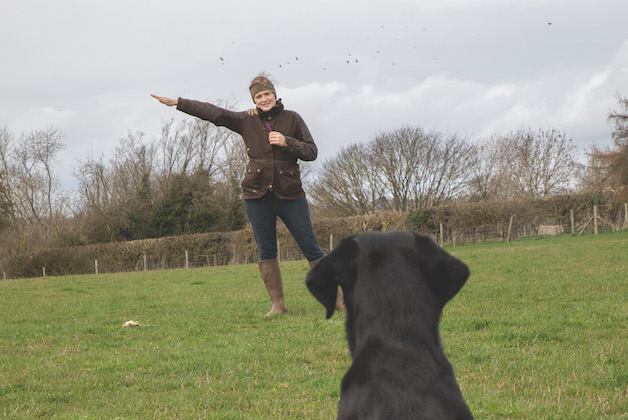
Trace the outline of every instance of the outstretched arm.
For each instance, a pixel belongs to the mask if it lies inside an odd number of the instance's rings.
[[[176,106],[178,103],[178,99],[174,99],[165,97],[159,96],[152,94],[150,95],[160,102],[168,106]]]

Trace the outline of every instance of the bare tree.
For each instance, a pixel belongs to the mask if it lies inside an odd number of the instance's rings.
[[[331,215],[342,216],[371,213],[377,210],[390,209],[405,211],[410,209],[434,206],[462,195],[466,192],[472,169],[477,161],[477,148],[465,138],[454,135],[446,135],[436,132],[427,132],[421,128],[404,127],[397,130],[381,133],[364,146],[355,144],[341,150],[337,157],[325,162],[314,190],[315,202],[319,209]]]
[[[608,121],[612,124],[613,130],[612,135],[616,145],[620,146],[628,144],[628,97],[622,97],[621,95],[617,95],[617,108],[610,110],[608,117]]]
[[[379,173],[375,170],[376,164],[376,158],[371,145],[352,144],[340,150],[338,156],[324,162],[316,185],[313,189],[314,203],[318,208],[330,215],[337,216],[348,216],[373,213],[384,204],[385,200],[384,186]]]
[[[162,158],[161,173],[166,178],[174,174],[179,175],[187,175],[198,172],[207,172],[212,179],[220,170],[220,156],[230,138],[234,137],[233,133],[222,127],[218,127],[206,121],[195,119],[186,119],[175,123],[173,119],[162,123],[162,133],[158,142],[159,152]]]
[[[466,139],[455,135],[447,135],[436,132],[427,132],[421,128],[404,128],[381,134],[374,139],[377,167],[386,181],[387,194],[390,198],[391,207],[396,210],[405,211],[412,208],[421,208],[433,206],[454,198],[466,191],[472,170],[477,161],[477,147]]]
[[[145,236],[145,226],[148,222],[148,217],[155,199],[153,188],[153,173],[155,165],[156,148],[154,144],[145,142],[143,132],[129,132],[127,137],[121,139],[108,163],[103,162],[103,158],[95,159],[90,157],[84,161],[80,161],[75,173],[80,185],[80,200],[83,213],[90,215],[95,231],[100,232],[96,238],[103,241],[102,232],[106,231],[109,239],[137,239]]]
[[[379,134],[373,141],[374,152],[378,158],[375,162],[377,167],[373,170],[380,170],[386,181],[384,184],[388,193],[391,197],[390,204],[396,210],[407,211],[412,205],[412,197],[417,178],[417,171],[424,156],[427,134],[420,128],[414,128],[404,127],[397,130]]]
[[[83,213],[90,215],[94,232],[102,241],[106,231],[109,239],[128,239],[182,233],[204,226],[216,219],[216,189],[219,175],[231,171],[237,172],[238,162],[246,156],[243,142],[230,131],[201,120],[195,119],[176,122],[172,120],[162,123],[161,137],[148,142],[142,132],[130,132],[116,147],[113,158],[106,162],[89,158],[81,163],[75,174],[80,182]],[[225,146],[232,143],[238,145],[237,151],[241,157],[236,157],[233,153],[225,156]]]
[[[480,150],[480,161],[476,167],[472,183],[472,195],[477,198],[509,199],[517,197],[543,197],[569,190],[574,179],[576,167],[575,158],[575,147],[566,135],[554,129],[540,129],[536,132],[529,130],[520,130],[504,135],[494,135],[483,141]]]
[[[115,207],[112,181],[113,177],[112,169],[103,161],[103,157],[96,159],[89,157],[84,161],[79,161],[74,173],[79,183],[79,199],[81,208],[80,212],[83,216],[87,230],[86,234],[89,242],[100,242],[114,239],[113,224],[116,212]]]
[[[224,225],[238,228],[243,225],[241,214],[240,186],[232,182],[231,177],[242,171],[242,160],[246,158],[245,146],[240,136],[227,129],[199,119],[186,119],[175,124],[171,121],[162,124],[162,135],[159,141],[159,151],[164,163],[156,176],[158,188],[161,193],[157,205],[159,210],[156,219],[169,219],[154,222],[160,225],[160,235],[164,224],[171,226],[176,224],[180,232],[198,229],[204,230]],[[231,108],[233,104],[229,101],[216,101],[223,108]]]
[[[111,191],[114,199],[126,215],[133,216],[134,211],[141,210],[138,206],[144,207],[150,203],[153,198],[151,181],[155,164],[156,147],[152,142],[144,143],[144,132],[129,132],[126,138],[122,138],[119,145],[115,149],[114,155],[111,161],[112,173],[112,186]]]
[[[473,168],[477,161],[477,151],[473,144],[466,139],[455,134],[448,135],[432,132],[424,139],[420,163],[415,173],[414,186],[414,208],[423,208],[435,206],[460,196],[466,191]]]
[[[9,152],[9,148],[12,142],[12,135],[7,127],[1,127],[0,130],[0,230],[10,226],[11,222],[14,218],[13,199],[13,195],[11,192],[11,186],[9,176],[10,171]]]
[[[64,136],[61,130],[51,127],[44,130],[35,130],[21,135],[19,141],[15,142],[11,134],[5,128],[2,133],[2,150],[0,158],[2,162],[2,173],[6,178],[4,191],[9,195],[15,217],[33,222],[40,221],[45,218],[51,219],[54,215],[63,211],[64,204],[60,192],[58,179],[54,171],[56,156],[65,146],[62,140]]]
[[[163,121],[161,127],[161,136],[158,142],[158,148],[160,149],[162,161],[161,166],[165,176],[168,177],[177,173],[185,172],[189,163],[194,158],[194,152],[191,146],[192,140],[186,131],[187,125],[186,120],[177,122],[173,119],[167,121]]]
[[[220,181],[216,184],[217,204],[221,208],[223,216],[223,224],[225,229],[234,230],[243,228],[246,224],[246,220],[242,198],[242,193],[240,184],[245,175],[246,167],[248,161],[245,142],[238,136],[231,136],[225,144],[223,162],[221,166],[221,172]]]
[[[469,195],[472,200],[482,200],[502,198],[506,198],[502,193],[509,190],[503,187],[503,177],[500,176],[500,167],[502,160],[502,154],[499,148],[499,137],[494,135],[486,139],[480,139],[475,143],[478,156],[477,164],[473,166],[470,180],[469,181]]]
[[[4,228],[3,239],[0,243],[0,254],[12,254],[48,246],[58,232],[58,222],[65,217],[66,203],[54,169],[58,152],[64,148],[62,131],[53,127],[42,130],[34,130],[27,133],[22,133],[17,141],[6,127],[0,130],[0,224]]]
[[[12,210],[7,191],[5,186],[3,182],[1,182],[2,174],[0,174],[0,233],[11,224],[11,214]]]
[[[84,161],[79,161],[79,165],[74,174],[79,182],[80,193],[83,200],[83,204],[90,209],[100,212],[109,204],[113,196],[109,179],[111,175],[109,169],[103,161],[103,156],[98,159],[88,158]]]
[[[545,130],[540,129],[536,134],[530,131],[518,131],[511,139],[511,144],[514,154],[511,169],[511,173],[515,181],[515,186],[522,194],[537,197],[543,197],[558,193],[568,191],[574,172],[575,164],[574,153],[575,147],[565,134],[553,129]]]
[[[588,164],[581,179],[583,186],[588,187],[616,187],[624,185],[628,185],[628,98],[617,95],[617,107],[610,111],[608,117],[608,121],[612,126],[613,130],[612,135],[614,143],[614,147],[603,148],[593,147],[587,152],[589,159]]]

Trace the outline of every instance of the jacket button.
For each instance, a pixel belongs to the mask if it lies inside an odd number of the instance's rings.
[[[280,174],[283,174],[283,171],[280,171]]]
[[[259,169],[257,169],[258,174],[260,172],[262,171]]]

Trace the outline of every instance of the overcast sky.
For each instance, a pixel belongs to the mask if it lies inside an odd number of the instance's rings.
[[[554,128],[565,132],[579,148],[612,145],[606,115],[616,103],[616,95],[628,96],[628,0],[336,0],[298,1],[116,0],[104,1],[75,0],[0,0],[0,127],[7,126],[15,135],[52,126],[64,131],[66,147],[60,156],[59,174],[65,186],[73,187],[72,169],[78,159],[111,157],[116,144],[131,131],[143,131],[148,139],[158,136],[162,120],[186,118],[182,113],[158,103],[148,94],[204,100],[232,99],[240,111],[254,106],[247,90],[250,80],[261,71],[269,72],[276,81],[275,86],[286,107],[302,114],[319,148],[319,160],[333,157],[342,146],[356,142],[366,142],[379,133],[408,125],[464,135],[474,139],[518,129]]]

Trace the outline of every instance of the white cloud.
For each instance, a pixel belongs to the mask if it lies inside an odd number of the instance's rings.
[[[616,104],[616,95],[628,96],[628,41],[623,43],[610,63],[601,71],[591,75],[589,79],[578,85],[574,86],[572,91],[565,93],[565,99],[556,114],[558,124],[571,129],[571,135],[581,138],[580,144],[586,146],[603,143],[610,143],[610,132],[611,128],[606,121],[609,110]]]
[[[15,121],[11,124],[15,131],[27,131],[47,128],[51,126],[62,127],[66,125],[74,119],[76,115],[76,112],[71,110],[58,110],[53,107],[45,106],[31,109],[15,117]]]

